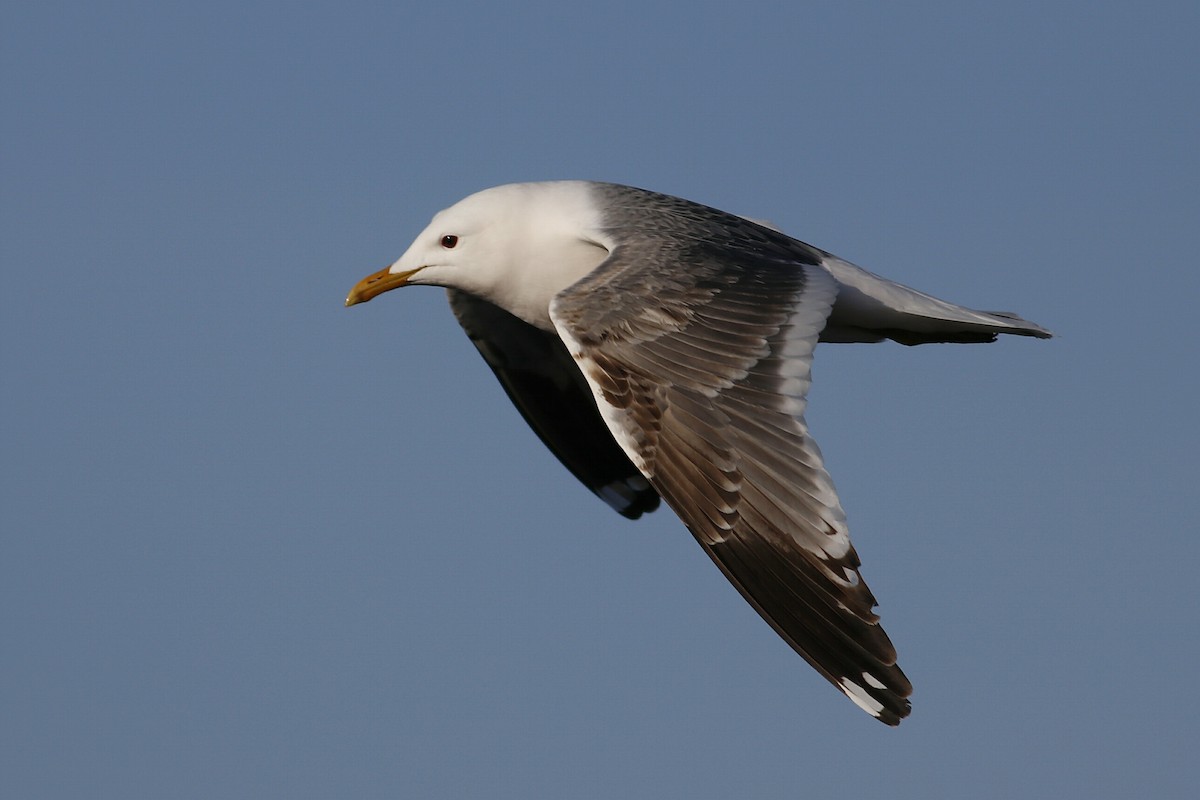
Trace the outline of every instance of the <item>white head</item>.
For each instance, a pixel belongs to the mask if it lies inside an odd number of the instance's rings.
[[[553,296],[591,271],[608,255],[609,248],[599,230],[599,215],[588,182],[566,181],[562,182],[511,184],[481,191],[438,213],[400,258],[389,267],[358,282],[346,300],[347,305],[364,302],[385,291],[405,285],[432,285],[459,289],[486,299],[539,327],[552,328],[547,309]]]

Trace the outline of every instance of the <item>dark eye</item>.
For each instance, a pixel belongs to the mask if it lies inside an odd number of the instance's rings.
[[[441,246],[447,249],[455,248],[459,238],[455,235],[444,235],[441,239]]]

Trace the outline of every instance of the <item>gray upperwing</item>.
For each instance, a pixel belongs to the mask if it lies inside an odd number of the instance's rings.
[[[839,289],[830,274],[819,267],[817,253],[784,237],[761,238],[761,228],[736,217],[682,201],[650,198],[626,218],[614,218],[608,232],[616,245],[608,261],[553,300],[550,317],[592,386],[602,413],[614,436],[741,594],[801,656],[863,709],[890,725],[908,714],[911,685],[897,665],[895,651],[873,611],[875,600],[858,571],[860,562],[850,542],[841,505],[802,416],[813,350]]]

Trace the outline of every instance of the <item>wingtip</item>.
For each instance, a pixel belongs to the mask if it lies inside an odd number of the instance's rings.
[[[844,677],[837,680],[836,685],[857,706],[884,724],[895,727],[911,713],[911,704],[907,697],[887,687],[868,673],[863,673],[862,684]]]
[[[657,492],[651,488],[649,483],[637,475],[637,478],[629,478],[593,488],[594,493],[621,515],[632,520],[640,518],[643,514],[656,510],[661,502]]]
[[[999,332],[1010,333],[1044,339],[1054,338],[1054,334],[1049,330],[1035,323],[1029,321],[1012,312],[990,311],[989,314],[1019,325],[1019,327]]]

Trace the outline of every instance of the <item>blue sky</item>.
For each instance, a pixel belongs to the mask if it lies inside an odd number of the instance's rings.
[[[1195,3],[1146,3],[672,4],[652,1],[571,7],[558,3],[4,3],[0,28],[0,183],[2,478],[0,794],[11,797],[782,797],[1187,797],[1194,788],[1198,586],[1195,324],[1200,122]],[[976,347],[820,346],[808,419],[827,457],[884,621],[915,687],[913,715],[894,731],[871,721],[817,676],[739,599],[668,510],[627,523],[573,482],[521,422],[434,290],[408,290],[347,311],[341,302],[352,283],[396,258],[435,211],[477,189],[508,181],[574,177],[633,183],[753,216],[881,274],[968,306],[1016,311],[1059,335]]]

